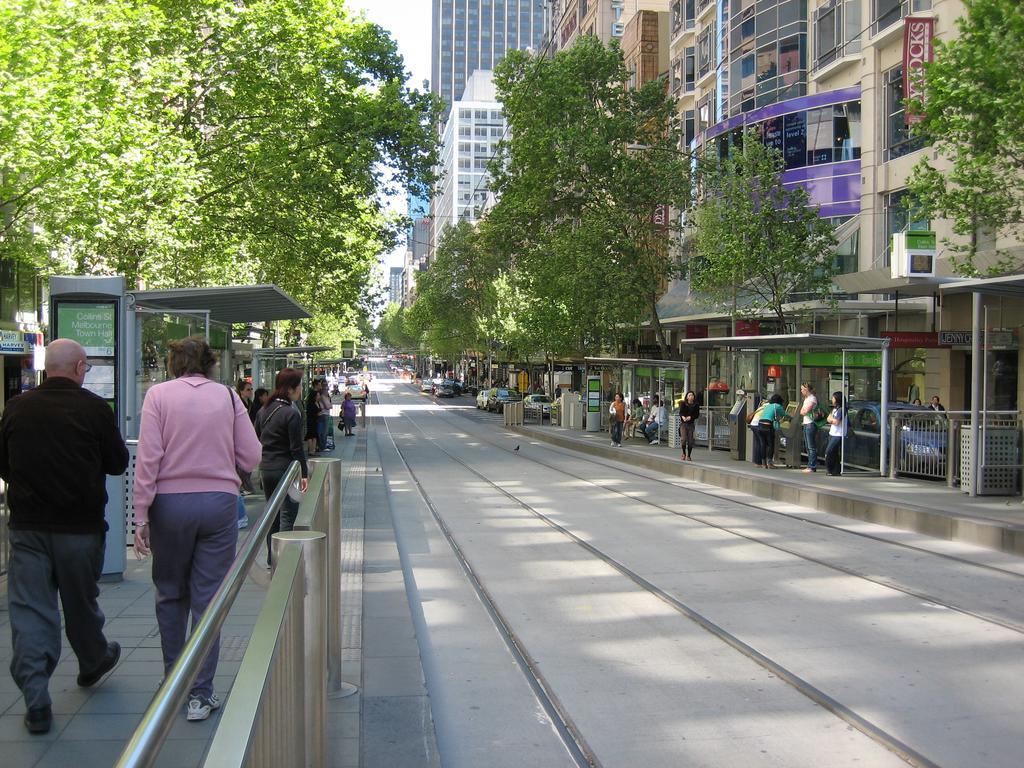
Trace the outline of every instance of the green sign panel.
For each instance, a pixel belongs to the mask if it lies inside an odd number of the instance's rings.
[[[810,352],[802,354],[801,363],[804,367],[825,367],[840,368],[843,364],[843,355],[840,351],[835,353],[823,352]],[[867,368],[877,368],[881,366],[881,352],[847,352],[845,358],[846,367]]]
[[[355,357],[356,342],[352,340],[341,341],[341,357],[344,359],[350,359]]]
[[[936,250],[936,233],[933,231],[920,231],[908,230],[905,234],[905,246],[907,250]]]
[[[797,362],[797,353],[762,353],[761,360],[762,365],[786,365],[795,366]]]
[[[652,376],[652,370],[650,367],[646,367],[638,366],[635,370],[636,375],[641,376],[645,376],[649,377]]]
[[[664,379],[666,380],[685,381],[685,371],[680,369],[666,369],[663,371]]]
[[[116,305],[112,303],[103,303],[89,304],[62,302],[57,306],[57,337],[68,338],[78,342],[84,347],[87,355],[93,357],[113,357],[115,353],[117,318],[116,317]]]

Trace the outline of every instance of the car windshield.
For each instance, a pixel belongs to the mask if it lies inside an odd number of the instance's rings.
[[[550,403],[551,399],[545,395],[534,395],[530,397],[532,402],[543,403]]]

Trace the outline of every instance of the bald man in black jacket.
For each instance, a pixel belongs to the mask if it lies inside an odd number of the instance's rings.
[[[82,386],[88,368],[85,350],[75,341],[63,339],[51,342],[46,351],[46,379],[42,385],[9,401],[0,421],[0,475],[7,481],[11,554],[8,577],[8,595],[13,653],[10,668],[26,702],[25,726],[33,734],[49,732],[52,721],[48,681],[59,660],[61,647],[58,594],[63,607],[66,634],[79,662],[78,685],[86,688],[96,683],[117,664],[121,646],[106,640],[103,631],[105,618],[97,602],[105,545],[105,476],[122,474],[128,466],[128,453],[109,405]]]

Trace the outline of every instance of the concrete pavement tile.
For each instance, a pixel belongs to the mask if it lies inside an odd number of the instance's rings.
[[[37,765],[38,762],[51,747],[51,743],[35,741],[12,742],[2,743],[2,750],[4,758],[3,763],[10,768],[26,768]]]
[[[328,715],[327,720],[327,735],[328,739],[352,738],[358,738],[360,729],[360,715],[357,711],[348,713],[333,713]]]
[[[418,658],[419,652],[414,633],[411,617],[407,614],[404,618],[365,618],[363,624],[363,635],[362,646],[364,657],[390,657],[413,656]]]
[[[364,696],[422,696],[426,693],[423,682],[419,656],[376,659],[363,658],[363,674]]]
[[[6,713],[13,707],[23,700],[21,693],[17,690],[0,692],[0,714]]]
[[[209,744],[206,738],[198,738],[196,739],[176,739],[172,742],[168,742],[157,758],[154,768],[196,768],[201,765]]]
[[[71,765],[77,768],[108,768],[115,764],[124,747],[124,742],[107,740],[67,741],[61,740],[53,745],[34,768],[66,768]]]
[[[329,768],[357,768],[361,765],[359,753],[359,738],[340,738],[328,740],[327,750],[328,764]]]
[[[363,720],[361,734],[364,764],[370,766],[440,766],[435,739],[429,701],[426,696],[400,698],[388,697],[368,697],[364,699]]]
[[[81,714],[134,714],[138,715],[147,709],[156,692],[130,692],[114,689],[96,692],[88,698],[78,711]]]
[[[95,741],[100,742],[111,739],[120,739],[121,745],[129,738],[136,728],[141,717],[140,713],[121,714],[86,714],[78,713],[73,716],[61,736],[61,742],[73,742],[78,741],[91,742]]]

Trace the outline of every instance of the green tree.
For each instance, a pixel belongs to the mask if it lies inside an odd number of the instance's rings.
[[[734,146],[726,159],[709,158],[703,161],[699,172],[702,194],[692,214],[695,227],[692,256],[688,264],[691,288],[730,311],[731,315],[756,316],[769,310],[781,324],[785,322],[784,305],[796,294],[802,299],[831,300],[831,284],[835,271],[834,249],[836,244],[831,224],[818,216],[817,206],[811,205],[806,191],[801,187],[785,188],[782,183],[783,159],[779,151],[764,146],[755,132],[744,134],[741,146]]]
[[[511,282],[528,298],[527,307],[543,307],[546,353],[566,353],[609,346],[620,336],[634,336],[639,325],[648,320],[662,343],[655,302],[678,266],[667,248],[674,223],[653,224],[660,206],[686,207],[690,188],[690,159],[678,150],[679,136],[671,118],[675,109],[660,80],[632,91],[628,86],[629,77],[618,45],[605,46],[592,36],[587,36],[550,59],[515,50],[496,68],[495,83],[511,131],[491,166],[499,201],[488,216],[489,238],[509,259]]]
[[[406,87],[404,66],[393,42],[382,29],[348,13],[340,0],[225,0],[122,2],[103,0],[16,0],[0,5],[0,211],[3,228],[0,256],[30,261],[45,270],[103,274],[117,272],[153,287],[274,281],[313,311],[341,314],[368,303],[367,291],[378,254],[396,242],[402,222],[384,214],[378,194],[393,188],[421,188],[430,182],[435,143],[431,128],[437,105],[430,95]]]
[[[951,245],[959,272],[974,275],[979,232],[1020,240],[1024,209],[1024,72],[1024,11],[1019,0],[965,0],[966,14],[957,21],[959,36],[950,40],[935,40],[935,61],[925,69],[925,103],[909,105],[924,117],[915,130],[933,145],[939,159],[924,158],[915,170],[910,185],[918,204],[933,217],[952,219],[954,233],[963,237]]]
[[[418,347],[418,338],[413,336],[406,327],[406,313],[402,306],[396,303],[390,303],[384,311],[376,329],[376,336],[382,345],[401,350],[408,350]]]

